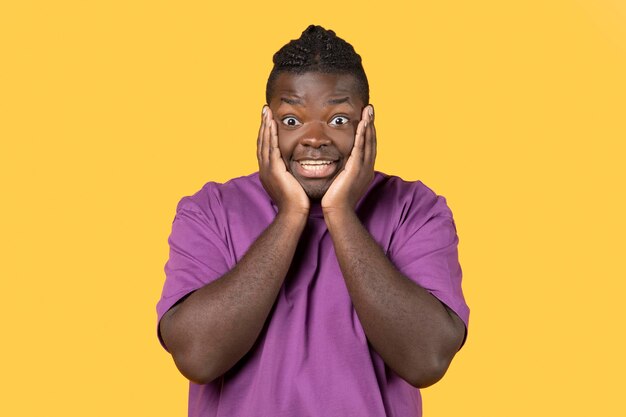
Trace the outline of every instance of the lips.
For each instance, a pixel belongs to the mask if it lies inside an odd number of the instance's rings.
[[[325,159],[301,159],[294,162],[296,171],[301,177],[314,179],[317,178],[324,178],[332,176],[337,171],[337,161]]]

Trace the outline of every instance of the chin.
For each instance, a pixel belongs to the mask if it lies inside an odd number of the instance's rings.
[[[309,199],[314,201],[321,200],[327,191],[330,186],[330,183],[326,182],[319,184],[304,183],[300,182],[301,185]]]
[[[304,189],[306,194],[307,194],[308,198],[314,201],[321,200],[325,194],[328,188],[328,187],[319,188],[315,187],[309,187]]]

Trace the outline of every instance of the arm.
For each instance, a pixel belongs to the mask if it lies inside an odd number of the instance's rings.
[[[249,351],[258,337],[273,305],[292,260],[299,238],[304,228],[308,214],[309,200],[299,184],[286,170],[278,149],[276,124],[272,119],[271,112],[268,108],[264,114],[257,144],[257,156],[259,160],[261,181],[279,207],[277,216],[267,229],[261,234],[234,268],[218,279],[195,291],[183,301],[172,308],[164,315],[160,323],[161,335],[177,366],[184,376],[197,383],[208,383],[227,371]]]
[[[332,184],[322,202],[326,222],[334,244],[336,255],[355,309],[369,341],[388,366],[409,383],[417,387],[425,387],[433,384],[443,376],[463,340],[465,327],[458,317],[427,291],[400,273],[389,260],[359,220],[354,211],[357,201],[363,194],[372,178],[375,155],[375,132],[370,114],[365,111],[357,132],[353,151],[344,171]]]
[[[336,212],[326,217],[341,270],[354,306],[369,341],[390,368],[412,385],[421,388],[431,385],[443,377],[453,357],[460,347],[464,336],[464,324],[458,317],[427,291],[396,270],[353,212]]]

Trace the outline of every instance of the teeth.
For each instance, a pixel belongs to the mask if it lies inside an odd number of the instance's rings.
[[[332,163],[332,161],[313,160],[306,160],[304,161],[300,161],[300,164],[304,166],[307,165],[328,165]]]

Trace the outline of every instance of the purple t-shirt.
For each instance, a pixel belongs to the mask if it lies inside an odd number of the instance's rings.
[[[232,368],[214,382],[203,385],[190,383],[189,416],[216,417],[372,416],[421,417],[421,399],[419,391],[397,375],[369,345],[348,293],[319,204],[313,204],[307,225],[302,235],[291,265],[266,324],[253,348]],[[249,247],[274,219],[277,209],[260,183],[256,173],[221,184],[210,182],[194,195],[182,198],[178,205],[169,239],[170,255],[165,267],[166,279],[157,310],[159,320],[182,297],[222,276],[236,265]],[[376,172],[375,178],[356,208],[359,218],[399,271],[430,292],[455,312],[467,326],[469,314],[461,289],[461,269],[458,262],[457,246],[458,240],[452,215],[443,197],[438,196],[421,182],[406,182],[399,178]]]

